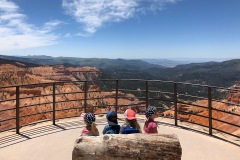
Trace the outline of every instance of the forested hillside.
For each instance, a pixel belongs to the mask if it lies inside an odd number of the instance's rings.
[[[67,67],[79,67],[86,66],[95,67],[99,69],[103,73],[100,78],[129,79],[157,79],[164,80],[181,82],[185,82],[217,86],[228,87],[234,84],[240,80],[240,59],[229,60],[222,62],[216,62],[196,63],[181,65],[171,68],[161,67],[163,66],[148,63],[141,60],[110,59],[88,58],[61,57],[39,56],[31,56],[21,57],[5,56],[1,55],[0,58],[3,58],[7,60],[12,60],[19,61],[27,63],[33,63],[41,65],[56,65],[61,64]]]

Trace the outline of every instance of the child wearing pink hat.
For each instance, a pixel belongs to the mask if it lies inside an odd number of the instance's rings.
[[[127,109],[124,114],[125,119],[125,123],[122,126],[120,130],[120,133],[123,134],[141,133],[141,129],[139,124],[138,123],[136,119],[136,113],[131,109]]]

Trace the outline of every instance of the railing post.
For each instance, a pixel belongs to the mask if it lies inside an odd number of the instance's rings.
[[[16,86],[16,134],[17,134],[21,133],[19,132],[20,128],[20,124],[19,109],[19,104],[20,106],[19,99],[19,95],[20,97],[19,92],[20,94],[19,90],[19,86]]]
[[[148,108],[149,102],[149,98],[148,87],[149,89],[148,81],[145,81],[145,87],[146,91],[145,92],[146,96],[145,94],[146,98],[146,110]]]
[[[84,81],[84,113],[86,113],[87,103],[87,81]]]
[[[55,94],[56,90],[56,85],[57,84],[53,83],[53,110],[52,117],[53,125],[55,125],[56,115],[56,92]]]
[[[115,102],[115,110],[117,113],[118,103],[118,86],[119,88],[118,84],[118,80],[116,80],[116,89]]]
[[[209,114],[208,112],[209,118],[209,135],[212,135],[212,88],[208,86],[208,108]]]
[[[174,83],[174,112],[175,126],[179,125],[178,124],[177,119],[178,121],[178,115],[177,102],[177,83]]]

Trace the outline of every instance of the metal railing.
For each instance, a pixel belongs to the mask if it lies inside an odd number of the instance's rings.
[[[208,120],[208,125],[204,125],[200,123],[186,121],[187,123],[191,123],[202,126],[208,127],[208,134],[213,136],[213,130],[220,132],[239,138],[239,136],[220,129],[213,126],[213,121],[227,125],[233,126],[239,129],[240,125],[225,121],[226,120],[218,119],[213,117],[213,112],[222,113],[237,117],[240,121],[240,115],[232,111],[219,109],[213,106],[213,101],[230,105],[234,105],[237,110],[240,105],[239,103],[237,104],[215,99],[213,97],[213,90],[224,90],[227,92],[240,92],[240,90],[213,86],[195,84],[169,81],[153,80],[129,79],[121,79],[117,80],[109,79],[103,80],[94,80],[94,83],[107,83],[102,86],[103,90],[101,89],[89,90],[90,86],[93,81],[71,81],[57,82],[33,84],[10,86],[0,87],[0,92],[13,92],[11,97],[9,99],[5,98],[0,98],[0,105],[3,105],[9,102],[15,103],[15,107],[5,109],[2,107],[0,114],[4,115],[6,113],[15,111],[15,117],[7,117],[4,119],[0,119],[0,123],[15,123],[15,127],[9,127],[4,130],[0,130],[1,132],[14,129],[18,135],[20,132],[20,128],[29,124],[24,125],[20,123],[21,119],[31,116],[35,116],[41,114],[51,114],[51,119],[46,119],[55,125],[57,119],[72,117],[72,116],[57,117],[56,113],[61,111],[78,110],[77,113],[86,112],[89,107],[96,107],[100,108],[113,107],[118,112],[121,107],[135,106],[139,107],[143,110],[150,105],[153,101],[158,103],[170,103],[174,114],[173,118],[175,127],[179,125],[180,115],[194,115]],[[36,88],[38,87],[47,87],[52,93],[21,97],[21,89],[26,88]],[[179,87],[181,85],[195,87],[201,87],[202,91],[202,95],[205,91],[206,97],[196,95],[182,94],[184,93],[183,89]],[[208,116],[196,113],[179,110],[179,105],[186,105],[199,107],[208,111]],[[47,110],[43,112],[38,112],[31,114],[22,115],[21,113],[23,109],[28,109],[34,106],[40,106],[43,105],[51,105],[51,110]],[[103,100],[106,98],[113,98],[115,103],[109,104],[93,105],[89,106],[89,102],[96,100],[97,101]],[[208,101],[207,106],[196,105],[196,104],[185,102],[190,98],[196,98]],[[73,103],[73,101],[80,104],[71,108],[60,108],[55,107],[59,104],[64,103]],[[71,92],[62,92],[59,88],[68,84],[68,85],[72,84],[79,89],[71,89]],[[127,98],[139,99],[137,103],[136,102],[125,104],[120,104],[118,100]],[[26,100],[33,99],[35,98],[39,98],[39,104],[28,104],[22,105],[21,101]],[[89,97],[88,94],[98,92],[100,96],[104,92],[114,93],[114,95],[110,94],[104,97]],[[43,97],[52,97],[51,101],[41,102],[41,97],[43,100]],[[75,95],[75,99],[66,98],[68,94]],[[122,93],[132,93],[134,96],[129,97]],[[151,83],[162,83],[165,85],[159,85],[160,89],[156,87],[159,86]],[[127,84],[129,88],[124,88],[123,84]],[[80,95],[84,98],[76,98],[76,95]],[[181,96],[185,96],[185,100],[178,98]],[[61,100],[60,96],[65,97],[65,100]],[[166,86],[167,90],[160,90]],[[140,93],[139,97],[134,93]],[[161,107],[155,106],[159,109],[164,109]],[[144,85],[138,86],[141,82]],[[135,87],[143,87],[141,89]],[[168,91],[172,89],[172,93]],[[14,94],[16,98],[12,98]],[[34,124],[40,122],[32,122]],[[155,87],[155,90],[150,89]],[[133,83],[134,85],[129,84],[129,83]],[[163,95],[163,99],[160,95]],[[78,114],[74,116],[79,116]]]

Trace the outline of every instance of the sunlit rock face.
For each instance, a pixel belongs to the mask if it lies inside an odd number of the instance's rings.
[[[240,125],[239,117],[238,116],[213,110],[212,111],[212,116],[213,118],[228,122],[233,124]],[[178,118],[182,121],[187,121],[203,125],[207,127],[209,126],[209,120],[208,118],[200,117],[196,115],[187,114],[183,114],[179,113]],[[193,113],[208,117],[208,109],[203,108],[184,104],[178,104],[178,110],[181,111]],[[235,135],[240,136],[240,131],[239,127],[237,127],[214,120],[212,121],[213,127]],[[240,107],[233,105],[213,101],[212,104],[213,108],[233,113],[238,114],[240,114]],[[231,91],[227,94],[226,98],[221,101],[228,102],[234,104],[240,104],[240,93],[239,91],[237,92]],[[194,104],[202,106],[208,107],[208,100],[199,100],[194,103]],[[174,118],[174,111],[170,110],[168,110],[164,112],[164,116]],[[235,89],[240,89],[240,83],[238,83],[231,88]]]
[[[227,99],[228,102],[233,103],[240,104],[240,92],[238,91],[239,92],[235,91],[231,91],[228,95],[226,99]],[[231,87],[234,89],[239,90],[240,90],[240,82],[235,85]]]
[[[24,66],[24,64],[18,66],[10,64],[0,65],[0,71],[1,77],[0,86],[7,86],[51,82],[60,81],[93,80],[99,77],[100,72],[96,67],[68,67],[66,68],[62,65],[50,66],[28,67]],[[52,120],[52,106],[53,96],[52,98],[53,88],[52,84],[43,84],[41,85],[20,87],[20,98],[29,97],[25,99],[20,100],[20,111],[20,125],[22,126],[34,122],[44,120]],[[63,110],[56,112],[56,118],[60,118],[78,116],[84,111],[83,107],[84,107],[84,83],[64,83],[56,85],[56,94],[60,93],[83,92],[83,93],[67,94],[56,95],[56,102],[65,101],[60,103],[56,103],[56,110]],[[105,92],[101,91],[101,87],[91,82],[88,86],[87,98],[99,98],[94,100],[87,100],[87,112],[93,112],[97,114],[106,112],[111,109],[115,109],[115,91]],[[11,110],[0,112],[0,121],[3,120],[13,118],[13,120],[2,122],[0,122],[0,131],[11,129],[16,127],[15,115],[16,115],[15,109],[16,105],[16,100],[10,101],[0,103],[0,111],[14,108]],[[0,89],[0,100],[16,99],[16,87],[11,87],[13,88]],[[140,101],[131,94],[126,94],[119,91],[119,96],[126,97],[132,97],[132,99],[122,98],[118,98],[118,105],[123,105],[140,103]],[[144,105],[139,105],[136,107],[132,107],[138,112],[142,112],[146,109]],[[125,106],[119,108],[119,112],[123,112],[128,108]],[[23,107],[26,106],[35,104],[39,104],[44,102],[45,104]],[[70,100],[75,100],[77,101],[65,102]],[[49,95],[50,96],[43,96],[41,95]]]

